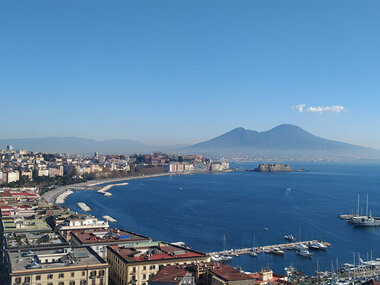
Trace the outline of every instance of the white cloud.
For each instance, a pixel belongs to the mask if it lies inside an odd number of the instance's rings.
[[[345,107],[339,105],[329,106],[311,106],[306,108],[306,104],[300,104],[294,107],[298,112],[306,112],[317,113],[321,114],[327,112],[332,112],[339,113],[344,110],[345,110]]]

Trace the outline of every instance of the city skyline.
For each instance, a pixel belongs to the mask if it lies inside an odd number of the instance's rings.
[[[118,138],[137,140],[150,145],[192,144],[213,138],[239,126],[262,132],[284,123],[295,124],[316,135],[326,138],[380,149],[380,134],[374,132],[380,125],[377,107],[380,102],[377,81],[380,63],[377,28],[380,24],[379,10],[380,4],[376,1],[285,1],[194,1],[190,3],[174,1],[134,3],[125,1],[101,2],[84,1],[80,2],[23,1],[0,3],[0,31],[2,38],[0,49],[2,68],[0,72],[1,120],[8,123],[2,125],[0,139],[50,137],[80,137],[99,140]]]

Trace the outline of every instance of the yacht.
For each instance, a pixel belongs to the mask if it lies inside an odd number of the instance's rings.
[[[275,248],[270,252],[276,255],[279,255],[284,256],[285,254],[285,252],[279,248]]]
[[[291,234],[287,235],[285,235],[284,238],[287,239],[287,240],[292,242],[296,240],[295,239],[293,235]]]
[[[299,243],[297,244],[292,248],[298,251],[307,250],[308,248],[305,244],[301,243]]]
[[[296,252],[298,255],[311,258],[311,253],[306,249],[302,250],[297,250],[297,252]]]
[[[314,249],[327,249],[327,246],[320,242],[313,242],[315,243],[311,243],[309,246],[309,248]]]
[[[251,252],[248,254],[252,257],[256,257],[259,255],[257,253],[252,251],[253,252]]]

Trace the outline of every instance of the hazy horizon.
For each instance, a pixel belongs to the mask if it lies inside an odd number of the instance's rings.
[[[378,109],[380,102],[378,79],[380,62],[378,28],[380,24],[380,2],[352,0],[323,1],[276,1],[272,0],[242,1],[142,1],[38,1],[8,1],[0,3],[0,58],[2,66],[0,70],[1,127],[0,138],[80,137],[101,141],[115,138],[136,140],[145,144],[158,146],[199,143],[238,127],[264,132],[282,123],[296,124],[314,135],[329,139],[380,149],[380,119]]]

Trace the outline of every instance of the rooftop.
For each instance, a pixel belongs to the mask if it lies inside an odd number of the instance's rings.
[[[2,220],[3,230],[4,228],[4,233],[15,232],[36,232],[38,231],[43,232],[47,232],[52,231],[52,230],[48,224],[42,219],[33,219],[15,218],[17,219],[6,220]]]
[[[23,248],[31,248],[51,246],[67,246],[68,244],[66,240],[58,233],[52,233],[30,232],[24,233],[6,233],[4,234],[6,241],[8,249]]]
[[[89,248],[61,248],[59,249],[49,249],[18,252],[8,252],[11,270],[12,273],[17,273],[17,271],[23,271],[28,270],[32,271],[48,270],[55,268],[64,269],[69,267],[78,266],[98,265],[107,263]]]
[[[170,265],[162,268],[158,273],[154,275],[150,278],[149,282],[155,282],[176,283],[180,283],[184,278],[189,277],[191,278],[194,275],[190,272],[191,270],[192,269],[185,267],[187,266],[180,266]]]
[[[82,244],[106,243],[126,243],[130,242],[132,243],[144,241],[151,241],[151,238],[140,235],[135,233],[120,229],[88,229],[84,230],[82,229],[80,230],[73,230],[70,234],[74,237]]]
[[[176,259],[186,258],[207,257],[207,255],[203,253],[189,249],[161,242],[156,243],[154,241],[150,247],[149,245],[142,247],[133,247],[113,245],[109,246],[110,249],[116,253],[126,261],[124,262],[136,262],[153,261]]]
[[[214,274],[223,279],[227,281],[231,281],[244,280],[254,279],[254,278],[243,272],[242,272],[235,268],[221,263],[214,263],[214,268],[210,271]]]

